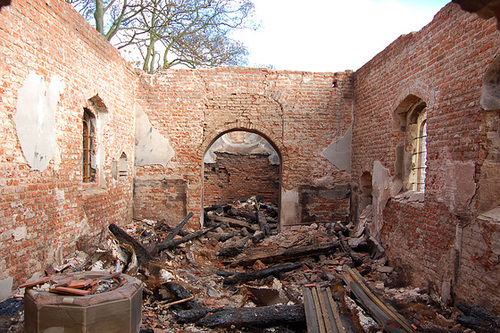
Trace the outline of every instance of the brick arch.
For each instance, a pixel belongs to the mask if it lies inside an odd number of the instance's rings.
[[[391,106],[391,110],[397,113],[406,112],[411,103],[416,101],[421,100],[426,103],[428,109],[432,107],[435,103],[436,94],[434,89],[424,82],[417,80],[411,84],[401,89],[397,98],[392,102]]]
[[[201,165],[201,184],[202,190],[200,204],[201,202],[201,211],[203,212],[205,202],[205,175],[204,156],[217,139],[228,133],[238,131],[242,131],[256,134],[265,139],[273,148],[279,156],[279,168],[278,177],[279,181],[278,190],[278,195],[277,199],[279,214],[281,215],[282,200],[281,195],[281,189],[283,185],[283,157],[287,154],[283,154],[284,148],[281,142],[277,141],[281,145],[281,150],[276,142],[271,139],[269,134],[264,134],[265,130],[261,131],[254,129],[253,126],[228,127],[227,129],[220,129],[217,135],[209,138],[206,138],[198,151],[203,153],[200,155]],[[204,224],[204,213],[200,217],[202,225]]]
[[[500,54],[497,54],[495,58],[491,64],[488,68],[484,76],[483,80],[483,84],[481,94],[481,106],[486,110],[500,110]]]
[[[198,158],[203,161],[205,154],[213,143],[224,134],[235,131],[244,131],[253,133],[257,134],[261,136],[268,141],[277,152],[280,159],[280,164],[283,165],[285,159],[287,158],[286,149],[283,145],[282,141],[278,139],[273,137],[272,133],[265,129],[255,129],[252,123],[247,124],[239,124],[239,126],[234,126],[234,124],[229,124],[224,128],[220,128],[217,134],[209,137],[205,137],[204,141],[200,146],[198,150]]]

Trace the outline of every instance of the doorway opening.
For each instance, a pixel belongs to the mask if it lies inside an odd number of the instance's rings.
[[[232,202],[242,203],[252,198],[266,207],[273,207],[276,213],[271,222],[276,223],[276,228],[279,228],[279,208],[281,185],[281,158],[271,142],[258,133],[239,130],[223,133],[212,143],[205,153],[203,161],[203,206],[206,212],[207,207],[220,207]]]

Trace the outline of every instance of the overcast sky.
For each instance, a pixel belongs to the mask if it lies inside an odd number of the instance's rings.
[[[276,69],[335,72],[349,69],[356,70],[372,58],[401,35],[420,29],[431,21],[436,13],[450,1],[446,0],[253,0],[256,8],[256,17],[261,23],[261,28],[256,31],[240,31],[235,36],[247,45],[249,52],[249,66],[260,67],[271,64]]]

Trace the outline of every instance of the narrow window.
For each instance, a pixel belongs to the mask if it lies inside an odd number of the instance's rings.
[[[416,127],[415,135],[412,139],[412,146],[413,150],[412,155],[412,167],[410,175],[411,185],[411,190],[420,192],[424,192],[425,188],[426,160],[427,156],[426,143],[427,134],[426,127],[426,107],[423,110],[419,112],[417,120]]]
[[[124,179],[128,178],[127,177],[127,157],[125,153],[123,152],[122,151],[119,162],[119,178]]]
[[[422,99],[414,95],[408,95],[395,110],[394,119],[394,136],[397,143],[395,154],[395,167],[394,184],[399,187],[398,191],[406,191],[425,192],[425,187],[427,152],[427,105]]]
[[[95,176],[96,172],[92,162],[94,154],[95,148],[95,118],[89,110],[85,108],[84,111],[82,140],[83,138],[82,170],[83,172],[83,182],[88,183],[95,182]]]

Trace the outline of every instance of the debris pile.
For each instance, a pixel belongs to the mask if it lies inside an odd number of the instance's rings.
[[[287,332],[303,332],[316,330],[320,332],[411,332],[415,331],[438,332],[486,332],[498,330],[500,319],[479,308],[463,305],[456,308],[446,307],[429,291],[409,287],[405,269],[396,263],[391,266],[384,254],[383,248],[368,235],[362,224],[355,227],[340,222],[302,226],[293,226],[278,232],[277,213],[276,206],[264,203],[253,197],[246,200],[240,200],[207,207],[204,227],[199,230],[184,230],[191,213],[179,225],[171,226],[164,221],[137,220],[122,229],[113,224],[99,236],[81,238],[78,245],[78,257],[85,261],[72,260],[64,268],[67,272],[92,269],[123,272],[141,279],[145,285],[143,297],[142,333],[179,331],[190,332],[210,331]]]
[[[19,286],[19,288],[32,288],[36,291],[44,291],[58,294],[76,296],[83,296],[102,293],[116,289],[125,283],[125,279],[120,277],[121,272],[116,272],[93,279],[87,279],[80,274],[80,276],[75,274],[61,274],[48,276],[42,279],[28,282]]]

